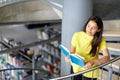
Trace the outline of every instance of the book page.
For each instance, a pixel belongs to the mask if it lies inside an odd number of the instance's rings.
[[[75,54],[75,55],[84,60],[84,57],[81,56],[77,54]]]

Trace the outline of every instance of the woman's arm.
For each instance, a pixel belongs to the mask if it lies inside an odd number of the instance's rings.
[[[103,50],[102,54],[103,52],[103,56],[99,59],[94,62],[94,64],[96,64],[100,65],[109,61],[110,59],[110,57],[108,49],[104,50]]]
[[[106,49],[102,51],[103,55],[103,56],[99,59],[92,60],[86,63],[85,68],[91,68],[93,64],[97,64],[100,65],[109,61],[110,59],[109,53],[108,49]]]

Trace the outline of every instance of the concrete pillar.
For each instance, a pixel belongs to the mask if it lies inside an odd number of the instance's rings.
[[[61,43],[67,47],[69,49],[70,49],[71,41],[72,36],[74,32],[82,30],[82,28],[87,19],[92,15],[92,1],[90,0],[64,0],[63,7],[62,26],[62,41]],[[65,62],[64,57],[64,56],[65,55],[61,54],[61,76],[63,76],[69,74],[70,74],[70,64]]]

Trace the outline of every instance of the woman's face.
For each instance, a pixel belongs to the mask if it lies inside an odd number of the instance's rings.
[[[95,22],[91,20],[90,20],[87,25],[86,28],[86,34],[90,36],[94,36],[96,33],[97,32],[101,31],[99,30],[97,25],[96,22]]]

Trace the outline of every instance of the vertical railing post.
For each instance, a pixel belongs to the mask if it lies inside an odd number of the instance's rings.
[[[101,80],[103,79],[103,67],[101,67],[100,79]]]
[[[112,66],[109,66],[108,75],[108,80],[112,80],[112,73],[113,71]]]
[[[118,80],[120,79],[120,65],[119,63],[119,67],[118,76]]]
[[[32,73],[32,80],[35,80],[35,56],[33,56],[32,59],[32,70],[33,68]]]

